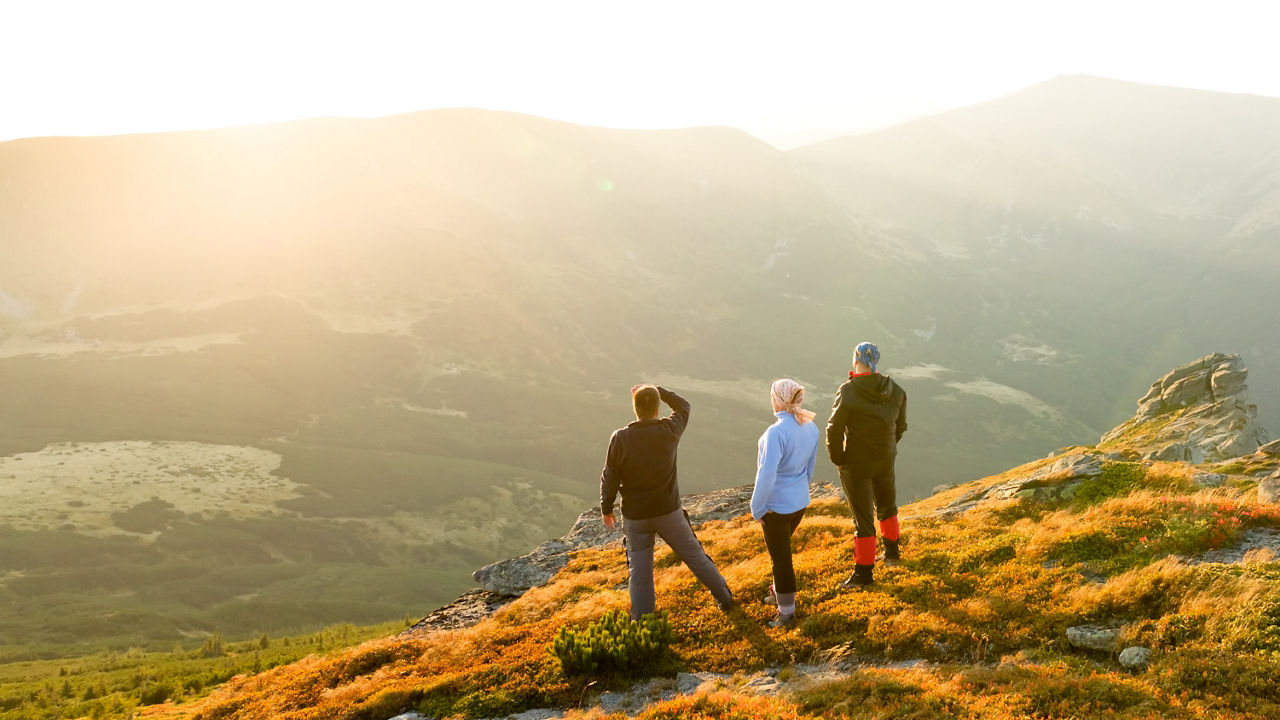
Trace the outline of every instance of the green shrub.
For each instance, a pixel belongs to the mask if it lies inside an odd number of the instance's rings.
[[[174,690],[173,686],[167,683],[160,682],[152,684],[142,690],[139,701],[141,705],[151,705],[160,704],[166,701],[174,694]]]
[[[1116,463],[1105,463],[1102,474],[1084,481],[1074,494],[1073,500],[1081,506],[1096,504],[1106,499],[1128,494],[1142,485],[1147,473],[1146,465],[1138,463]]]
[[[562,628],[549,649],[560,661],[565,675],[605,672],[614,672],[639,675],[653,672],[667,655],[673,635],[672,628],[665,611],[645,615],[635,622],[619,610],[611,610],[598,620],[591,623],[584,629]]]
[[[206,638],[198,654],[202,658],[213,658],[225,655],[224,643],[220,633],[215,632]]]

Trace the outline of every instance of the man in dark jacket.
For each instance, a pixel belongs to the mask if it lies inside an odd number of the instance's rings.
[[[631,616],[634,620],[654,611],[653,558],[655,536],[661,537],[712,594],[721,610],[727,611],[733,607],[733,598],[726,582],[695,536],[681,505],[676,466],[677,446],[689,420],[691,403],[675,393],[660,387],[641,385],[632,388],[633,407],[637,420],[613,432],[600,482],[600,506],[604,525],[615,528],[614,504],[618,493],[622,496],[623,531],[626,538],[630,574],[629,585]],[[659,420],[659,399],[671,407],[673,413]]]
[[[830,460],[837,466],[842,484],[853,513],[856,528],[854,573],[842,583],[845,588],[872,585],[876,550],[876,537],[873,513],[879,520],[884,543],[886,564],[896,564],[900,558],[894,467],[898,443],[907,428],[905,391],[887,376],[878,373],[879,351],[872,343],[864,342],[855,347],[854,368],[847,381],[838,390],[826,432]]]

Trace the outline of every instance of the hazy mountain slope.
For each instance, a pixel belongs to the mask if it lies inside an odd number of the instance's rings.
[[[1280,360],[1280,334],[1257,318],[1254,310],[1280,302],[1280,289],[1268,279],[1280,265],[1280,225],[1274,223],[1280,162],[1280,100],[1148,86],[1087,77],[1063,77],[985,104],[911,122],[879,133],[828,141],[792,153],[827,191],[849,210],[879,219],[899,233],[918,235],[937,250],[936,264],[968,276],[968,286],[939,327],[935,352],[948,355],[963,347],[1012,386],[1032,387],[1055,407],[1069,408],[1092,427],[1106,426],[1123,412],[1110,398],[1126,397],[1141,388],[1141,379],[1185,356],[1235,340],[1259,371],[1272,371]],[[1278,407],[1275,388],[1257,388],[1263,408]],[[1273,408],[1264,412],[1265,422],[1280,424]]]
[[[1068,79],[985,105],[879,133],[784,153],[731,128],[644,132],[588,128],[511,114],[456,110],[365,120],[317,120],[252,128],[92,139],[54,138],[0,143],[0,453],[30,453],[56,442],[184,441],[260,448],[280,456],[275,475],[297,484],[297,498],[273,498],[249,515],[274,517],[285,530],[227,520],[263,565],[217,613],[197,608],[181,629],[196,631],[305,614],[297,609],[253,615],[254,603],[328,583],[357,604],[305,616],[308,624],[431,606],[457,594],[477,560],[503,558],[556,531],[592,496],[608,432],[629,420],[626,389],[639,379],[664,382],[694,400],[694,420],[681,448],[682,487],[690,492],[741,484],[754,473],[754,440],[770,418],[765,400],[769,380],[787,374],[811,386],[809,405],[823,412],[858,340],[874,339],[911,397],[911,427],[898,464],[904,500],[1088,438],[1118,421],[1153,372],[1213,347],[1238,347],[1261,372],[1276,358],[1276,331],[1256,316],[1274,300],[1274,135],[1262,121],[1231,129],[1230,153],[1202,153],[1215,129],[1198,120],[1144,133],[1137,120],[1109,135],[1107,116]],[[148,614],[148,576],[126,567],[133,552],[155,552],[152,535],[121,529],[121,550],[88,550],[99,566],[125,569],[127,591],[94,594],[92,601]],[[1273,100],[1190,93],[1206,115],[1221,101],[1228,116],[1270,117]],[[0,572],[55,575],[57,587],[97,588],[98,576],[31,561]],[[174,542],[168,561],[218,569],[217,543]],[[1086,79],[1123,107],[1160,108],[1147,89]],[[156,533],[228,533],[220,518],[190,516]],[[42,607],[46,585],[18,583],[24,608]],[[49,526],[68,547],[81,547],[74,522]],[[363,554],[352,569],[349,549],[326,538],[350,535]],[[296,526],[311,540],[305,552],[280,539]],[[1197,202],[1195,178],[1225,172]],[[42,541],[15,527],[14,547]],[[32,628],[20,612],[9,617],[18,633]],[[1185,164],[1176,181],[1149,181]],[[1164,136],[1186,138],[1184,158]]]

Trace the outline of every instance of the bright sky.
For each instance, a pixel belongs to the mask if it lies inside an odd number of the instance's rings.
[[[1280,96],[1280,45],[1275,39],[1280,4],[1270,0],[1238,1],[1052,0],[845,0],[841,1],[597,0],[489,0],[306,2],[259,0],[0,0],[0,140],[31,136],[108,134],[236,125],[314,116],[374,116],[439,107],[466,106],[511,110],[583,123],[619,127],[664,127],[716,124],[736,126],[780,146],[872,128],[918,114],[982,101],[1063,74],[1083,73],[1149,83]]]

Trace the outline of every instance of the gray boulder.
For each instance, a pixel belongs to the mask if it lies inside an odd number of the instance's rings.
[[[1119,655],[1119,663],[1124,667],[1131,670],[1140,670],[1144,669],[1149,665],[1152,654],[1151,650],[1145,647],[1137,646],[1133,646],[1124,649]]]
[[[445,630],[471,627],[488,617],[513,600],[512,596],[493,592],[479,588],[474,588],[464,593],[452,602],[434,611],[401,633],[401,635],[411,635],[438,630]]]
[[[987,497],[997,499],[1026,498],[1047,499],[1056,497],[1071,496],[1083,480],[1101,475],[1103,471],[1102,461],[1096,456],[1089,453],[1075,453],[1060,458],[1051,465],[1028,477],[1014,479],[993,487],[985,493]]]
[[[1275,503],[1280,502],[1280,470],[1258,482],[1258,503]]]
[[[1119,630],[1096,625],[1081,625],[1067,628],[1066,633],[1070,644],[1075,647],[1108,652],[1114,652],[1118,646]]]
[[[1063,457],[1054,463],[1047,474],[1054,475],[1065,475],[1070,478],[1083,478],[1094,477],[1102,474],[1103,470],[1102,464],[1098,457],[1087,453],[1078,453]]]
[[[1259,452],[1267,454],[1280,456],[1280,439],[1276,439],[1263,445],[1258,448]]]
[[[1220,487],[1225,483],[1227,476],[1223,474],[1217,473],[1198,472],[1192,474],[1192,481],[1201,487],[1209,488]]]

